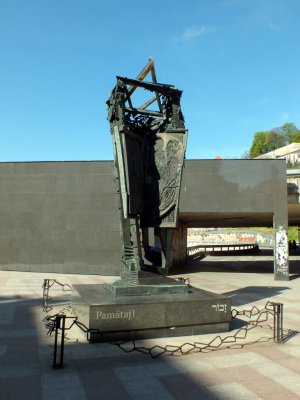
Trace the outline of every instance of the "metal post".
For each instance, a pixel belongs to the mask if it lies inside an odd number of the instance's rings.
[[[63,368],[64,352],[64,345],[65,329],[65,316],[66,315],[62,316],[62,322],[61,335],[62,335],[61,339],[61,343],[60,360],[60,367]]]
[[[273,341],[276,343],[282,343],[283,341],[283,304],[281,303],[272,303],[273,307]]]
[[[57,368],[57,361],[56,363],[57,356],[57,347],[58,331],[60,323],[60,316],[56,316],[56,318],[54,322],[55,335],[54,342],[54,346],[53,363],[53,367],[54,369]]]
[[[283,336],[283,304],[281,304],[281,314],[280,312],[281,316],[281,322],[280,320],[281,324],[281,341],[283,344],[283,339],[284,341]]]
[[[47,307],[48,306],[49,290],[49,279],[44,279],[43,292],[43,308]]]
[[[64,315],[57,315],[54,322],[55,326],[55,337],[54,344],[53,365],[53,369],[63,368],[64,354],[64,346],[65,326],[65,322],[66,316]],[[60,359],[59,363],[57,363],[57,359],[58,339],[58,331],[61,330],[61,334],[60,355]]]

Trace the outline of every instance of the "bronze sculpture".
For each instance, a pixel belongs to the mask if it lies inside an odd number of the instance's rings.
[[[108,101],[108,119],[110,124],[113,142],[115,165],[115,179],[117,183],[120,200],[121,233],[123,246],[123,260],[124,268],[121,274],[121,281],[134,285],[139,283],[140,272],[146,269],[144,259],[152,261],[152,266],[149,270],[166,274],[168,269],[167,256],[167,242],[172,229],[177,227],[178,219],[178,207],[181,179],[186,146],[187,136],[180,104],[180,99],[182,92],[171,85],[157,84],[153,59],[147,65],[135,80],[118,76],[116,84]],[[143,89],[149,92],[153,92],[154,96],[140,107],[134,107],[132,96],[136,89]],[[149,228],[154,228],[156,234],[160,240],[160,248],[158,252],[149,245],[148,234]],[[144,78],[151,72],[152,82],[145,82]],[[148,110],[154,102],[157,106],[157,110]]]

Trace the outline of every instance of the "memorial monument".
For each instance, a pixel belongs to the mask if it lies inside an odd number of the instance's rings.
[[[115,178],[120,199],[120,217],[121,235],[123,247],[123,270],[120,281],[114,290],[124,287],[136,287],[136,291],[140,294],[142,280],[150,276],[142,272],[147,270],[145,259],[152,262],[152,270],[166,275],[168,268],[166,254],[168,250],[167,243],[172,229],[176,228],[178,220],[178,206],[181,180],[186,144],[187,132],[184,126],[184,121],[180,105],[181,91],[170,85],[163,85],[156,82],[154,64],[151,59],[148,64],[135,80],[117,76],[117,83],[108,101],[108,119],[110,123],[114,151],[115,167]],[[134,92],[138,88],[154,94],[148,101],[139,107],[134,107],[131,99]],[[153,227],[160,244],[160,248],[152,249],[149,244],[149,231]],[[153,82],[144,82],[143,79],[151,71]],[[154,101],[157,105],[157,111],[147,109]],[[151,290],[151,284],[148,289]]]
[[[182,92],[172,85],[157,83],[153,59],[151,59],[135,80],[118,76],[116,85],[112,91],[108,101],[108,115],[113,143],[116,187],[119,197],[120,232],[122,241],[122,253],[123,269],[118,280],[111,284],[99,285],[76,285],[72,301],[74,312],[92,329],[96,329],[121,339],[189,335],[228,330],[231,317],[230,298],[191,287],[182,282],[167,277],[169,254],[171,250],[172,230],[177,227],[181,179],[187,140],[187,134],[181,109],[180,100]],[[142,89],[151,94],[150,99],[137,108],[133,102],[133,94],[138,89]],[[155,236],[156,246],[151,246],[149,240],[151,233]],[[91,340],[99,339],[96,333],[91,335]],[[151,73],[151,81],[143,81]]]

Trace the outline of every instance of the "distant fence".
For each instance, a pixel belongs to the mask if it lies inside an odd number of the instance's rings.
[[[189,246],[187,249],[187,256],[193,258],[202,254],[222,252],[236,252],[234,251],[243,252],[256,252],[260,249],[258,243],[202,243],[195,246]]]

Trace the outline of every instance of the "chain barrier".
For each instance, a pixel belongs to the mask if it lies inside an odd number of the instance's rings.
[[[49,301],[51,298],[49,295],[50,288],[56,285],[60,286],[62,288],[63,292],[72,291],[72,287],[68,284],[63,284],[54,279],[44,279],[44,282],[42,286],[43,290],[43,310],[44,312],[48,312],[52,310],[54,308],[49,306]]]
[[[54,331],[55,335],[53,368],[63,368],[64,346],[64,341],[66,334],[73,326],[77,326],[80,330],[86,334],[86,338],[89,342],[92,335],[98,334],[102,341],[116,346],[126,353],[135,351],[147,354],[152,358],[156,358],[164,354],[173,356],[182,355],[198,352],[206,353],[218,350],[222,350],[232,348],[237,349],[241,349],[248,345],[272,340],[276,343],[283,343],[285,339],[293,336],[295,332],[287,329],[284,337],[283,320],[283,304],[268,301],[262,310],[255,306],[248,310],[243,310],[231,309],[232,320],[239,316],[249,319],[246,323],[233,334],[225,337],[217,336],[207,343],[199,342],[186,342],[181,345],[156,345],[151,347],[139,346],[134,338],[131,340],[123,341],[112,339],[98,329],[90,329],[84,324],[78,320],[78,317],[67,315],[61,311],[59,313],[45,317],[43,321],[47,330],[47,334],[51,336]],[[248,332],[258,327],[273,330],[273,336],[269,337],[262,337],[254,341],[245,343],[238,343],[238,341],[246,339]],[[61,286],[64,291],[65,286],[71,289],[70,285],[64,285],[54,280],[49,284],[44,282],[43,289],[43,308],[45,312],[52,308],[49,305],[49,289],[56,283]],[[58,336],[61,332],[61,339],[60,348],[58,348]],[[268,324],[269,318],[273,317],[273,324]],[[189,278],[183,278],[190,287]],[[59,364],[57,361],[58,354],[60,354]],[[254,320],[250,319],[255,316]],[[69,323],[67,326],[67,319]]]

